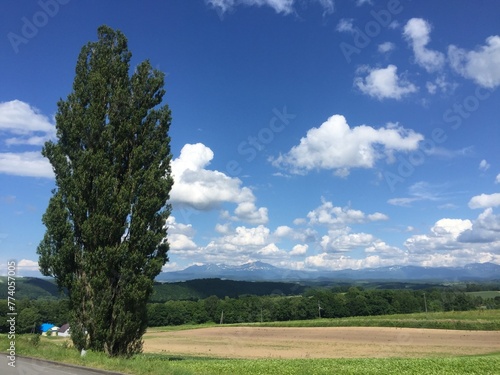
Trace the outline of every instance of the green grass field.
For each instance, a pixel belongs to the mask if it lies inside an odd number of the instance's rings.
[[[76,350],[67,347],[62,338],[43,338],[38,346],[31,344],[29,335],[16,337],[16,347],[18,355],[23,355],[137,375],[212,375],[229,375],[284,374],[288,375],[373,374],[403,375],[422,374],[436,375],[445,374],[500,374],[500,353],[491,355],[420,358],[371,358],[349,359],[260,359],[256,360],[226,359],[217,359],[205,357],[177,357],[155,354],[140,354],[129,359],[119,358],[108,358],[104,354],[89,352],[83,359]],[[340,319],[320,319],[312,321],[303,321],[280,323],[274,323],[274,326],[335,326],[332,321],[338,321],[337,326],[373,326],[377,324],[394,327],[401,326],[416,325],[421,328],[424,324],[433,327],[448,321],[459,327],[476,327],[481,330],[491,326],[495,330],[500,330],[500,310],[418,314]],[[200,326],[181,326],[179,327],[165,327],[150,329],[149,333],[183,329],[192,329]],[[0,347],[5,351],[8,347],[7,335],[0,335]]]
[[[267,327],[388,327],[411,328],[445,329],[464,330],[500,330],[500,310],[475,310],[471,311],[439,312],[373,316],[353,317],[333,319],[321,319],[255,323],[248,323],[228,324],[224,326],[244,326]],[[212,327],[219,325],[214,323],[209,323],[200,325],[189,325],[158,327],[152,327],[148,329],[148,333],[160,332]]]
[[[298,321],[255,323],[247,325],[274,327],[388,327],[411,328],[445,329],[462,330],[500,330],[500,310],[474,310],[472,311],[423,313],[405,314],[374,316],[354,317],[334,319],[321,319]]]
[[[468,295],[471,295],[477,297],[481,297],[484,299],[493,299],[496,297],[500,297],[500,291],[479,291],[477,292],[467,292]]]

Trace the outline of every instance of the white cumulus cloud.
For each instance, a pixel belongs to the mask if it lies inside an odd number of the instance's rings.
[[[461,246],[457,242],[459,235],[464,231],[472,228],[472,223],[470,220],[443,218],[445,219],[438,220],[432,228],[429,234],[417,235],[413,235],[405,241],[405,246],[412,254],[425,253],[436,251],[447,251],[461,249]]]
[[[199,210],[208,210],[218,207],[226,202],[237,204],[234,219],[246,221],[255,224],[262,224],[268,222],[267,208],[255,206],[255,196],[249,187],[243,187],[240,179],[229,176],[222,172],[206,168],[214,157],[212,149],[200,143],[195,144],[186,144],[182,149],[179,157],[170,162],[174,183],[170,196],[172,204],[186,205]]]
[[[26,259],[21,259],[17,264],[17,266],[20,272],[25,271],[38,271],[39,269],[39,267],[38,262]]]
[[[232,247],[262,246],[266,246],[270,233],[270,229],[262,225],[255,227],[250,227],[240,226],[236,228],[234,232],[226,236],[221,237],[218,241],[219,243],[229,245]]]
[[[194,241],[195,230],[193,228],[191,224],[183,224],[177,222],[175,216],[170,215],[166,222],[168,233],[167,237],[170,247],[171,251],[175,253],[184,251],[197,249],[198,247]]]
[[[349,207],[340,207],[334,206],[332,202],[328,201],[324,201],[321,205],[307,214],[307,217],[310,225],[324,225],[336,227],[341,227],[350,224],[358,224],[376,221],[383,221],[388,219],[387,215],[378,212],[368,215],[361,211],[352,209]]]
[[[219,262],[229,264],[240,264],[256,258],[264,258],[269,257],[273,258],[277,248],[273,247],[269,228],[260,225],[256,227],[239,226],[231,230],[222,236],[213,239],[205,246],[199,249],[197,256],[202,258],[208,262]],[[283,251],[282,256],[287,254]]]
[[[295,146],[285,154],[271,160],[274,166],[288,169],[291,173],[304,174],[310,171],[323,169],[340,171],[344,177],[350,168],[373,168],[377,161],[385,157],[392,160],[394,152],[400,151],[405,152],[417,149],[419,143],[424,137],[412,130],[408,130],[393,124],[377,129],[367,125],[362,125],[352,128],[348,125],[344,116],[334,115],[319,127],[310,129],[305,136],[300,140],[300,144]]]
[[[55,138],[56,131],[54,126],[45,115],[41,114],[39,110],[31,106],[27,103],[17,100],[0,103],[0,131],[6,134],[5,143],[8,146],[26,145],[31,146],[41,146],[47,141]]]
[[[471,209],[486,208],[500,206],[500,193],[496,193],[492,194],[483,194],[476,196],[472,197],[468,204],[468,205]]]
[[[419,18],[412,18],[407,23],[404,28],[403,34],[413,49],[416,63],[425,69],[429,72],[433,72],[441,69],[445,62],[445,55],[441,52],[432,50],[427,48],[427,45],[430,41],[430,35],[431,27],[429,23],[423,19]]]
[[[293,230],[291,227],[284,225],[276,228],[276,229],[273,234],[279,238],[287,237],[292,235],[294,231]]]
[[[245,202],[239,203],[237,207],[234,212],[237,220],[241,220],[253,224],[264,224],[268,222],[268,208],[264,207],[257,208],[253,202]]]
[[[377,255],[370,255],[365,258],[357,259],[348,256],[343,253],[327,253],[326,252],[316,255],[307,257],[304,262],[305,268],[318,269],[333,270],[354,269],[371,268],[387,266],[398,264],[402,264],[392,259],[384,258]]]
[[[378,45],[378,51],[381,53],[387,53],[395,49],[395,44],[391,42],[385,42]]]
[[[45,115],[41,114],[39,110],[26,103],[19,100],[14,100],[6,102],[0,102],[0,131],[4,136],[4,142],[9,148],[12,147],[12,152],[0,153],[0,173],[19,176],[34,177],[53,178],[54,176],[51,165],[48,160],[42,157],[39,147],[49,140],[55,137],[55,127]],[[26,146],[36,146],[37,151],[26,151]],[[25,146],[22,152],[16,152],[15,146]]]
[[[398,100],[405,96],[417,91],[418,89],[415,85],[397,74],[397,67],[391,64],[384,68],[373,68],[363,67],[358,70],[358,75],[354,81],[354,86],[358,88],[363,93],[380,100],[385,99],[394,99]],[[363,77],[359,74],[366,73],[368,74]]]
[[[45,115],[41,114],[39,110],[20,100],[14,100],[7,102],[0,102],[0,130],[9,132],[20,135],[29,135],[38,132],[53,135],[55,134],[55,128],[54,126]]]
[[[469,263],[484,262],[498,262],[500,258],[497,251],[500,247],[500,217],[493,214],[493,210],[489,208],[479,215],[477,220],[444,218],[436,222],[428,234],[418,235],[413,235],[405,241],[405,247],[407,248],[411,263],[430,267],[443,266],[462,266]]]
[[[282,258],[287,255],[285,251],[280,249],[279,249],[277,245],[273,243],[271,243],[258,250],[257,253],[258,255],[267,258]]]
[[[487,38],[485,45],[480,46],[475,50],[469,51],[452,45],[448,47],[448,56],[451,66],[456,72],[464,77],[472,80],[479,85],[484,87],[493,89],[500,85],[500,36],[496,35]]]
[[[407,255],[405,252],[397,247],[392,246],[381,240],[377,239],[364,249],[366,253],[372,253],[382,255],[388,258],[397,258],[402,263],[406,262],[404,260]]]
[[[306,244],[296,244],[292,249],[289,254],[292,256],[298,256],[305,255],[307,251],[309,246]]]
[[[480,214],[473,224],[472,228],[466,230],[461,233],[458,239],[459,241],[469,243],[485,243],[498,242],[500,245],[500,216],[494,214],[492,208],[487,208],[484,212]]]
[[[53,178],[54,175],[52,167],[48,160],[42,156],[40,152],[23,152],[21,153],[0,153],[0,173],[12,175],[30,177]]]
[[[376,239],[373,235],[365,233],[350,233],[339,235],[337,231],[329,231],[328,235],[324,235],[321,240],[320,244],[324,252],[344,252],[352,250],[357,248],[370,246]]]

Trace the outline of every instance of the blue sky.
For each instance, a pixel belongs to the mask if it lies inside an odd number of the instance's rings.
[[[173,211],[169,221],[170,261],[163,269],[175,271],[196,263],[238,264],[258,260],[293,269],[327,269],[362,268],[401,264],[432,266],[455,266],[488,261],[500,264],[500,159],[498,154],[500,85],[500,3],[493,0],[478,2],[465,1],[275,0],[107,1],[44,0],[27,2],[3,2],[0,6],[0,211],[0,274],[6,273],[7,260],[17,259],[20,275],[37,269],[36,249],[46,230],[40,221],[55,185],[50,164],[39,154],[44,141],[54,138],[56,102],[70,94],[78,52],[86,42],[96,40],[96,30],[102,23],[121,30],[129,40],[133,66],[146,59],[166,74],[166,100],[173,112],[172,139],[174,186],[171,196]]]

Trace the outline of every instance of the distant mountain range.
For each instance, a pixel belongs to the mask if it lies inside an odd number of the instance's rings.
[[[247,263],[237,266],[232,266],[221,264],[194,265],[180,271],[161,272],[156,279],[160,281],[181,281],[208,278],[217,278],[235,280],[258,281],[289,281],[312,280],[365,280],[432,281],[477,281],[500,280],[500,265],[492,263],[477,263],[469,264],[463,267],[431,267],[409,266],[394,266],[375,268],[369,268],[357,270],[348,269],[335,271],[309,271],[293,270],[275,267],[269,264],[257,261]]]

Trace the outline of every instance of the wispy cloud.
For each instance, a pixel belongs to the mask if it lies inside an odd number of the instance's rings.
[[[490,164],[485,160],[484,159],[482,160],[481,161],[479,165],[479,170],[482,171],[486,171],[490,168]]]
[[[470,157],[474,155],[474,146],[467,146],[460,149],[455,150],[451,150],[441,147],[434,147],[431,149],[425,151],[427,155],[440,157],[443,158],[450,159],[462,157]]]
[[[207,4],[217,10],[222,15],[234,9],[239,6],[256,6],[260,7],[263,6],[272,8],[276,13],[286,15],[296,12],[294,7],[296,0],[205,0]],[[335,4],[333,0],[309,0],[310,3],[318,3],[322,7],[325,14],[333,13]]]
[[[432,185],[424,181],[420,181],[412,185],[408,188],[408,197],[404,197],[392,198],[387,201],[390,204],[396,206],[411,207],[413,203],[417,202],[426,201],[439,201],[443,199],[443,195],[441,192],[444,186],[440,185]]]
[[[336,27],[336,30],[340,32],[352,32],[354,31],[353,20],[352,18],[341,18]]]
[[[356,5],[359,6],[363,6],[364,4],[373,5],[373,0],[356,0]]]

